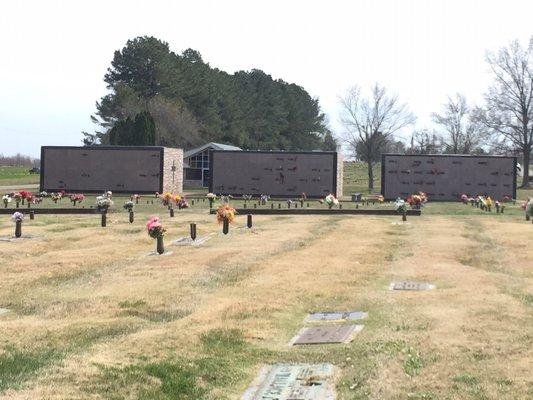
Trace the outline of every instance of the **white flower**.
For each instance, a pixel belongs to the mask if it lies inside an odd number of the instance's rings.
[[[24,214],[20,212],[16,212],[12,214],[12,219],[14,222],[18,222],[23,220],[24,218]]]
[[[11,202],[12,199],[11,198],[9,195],[4,195],[2,198],[2,199],[4,203],[8,203]]]

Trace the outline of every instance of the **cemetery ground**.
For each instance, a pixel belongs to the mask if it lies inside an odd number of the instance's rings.
[[[336,366],[338,399],[525,399],[533,396],[532,361],[533,313],[533,252],[530,244],[531,224],[526,222],[517,206],[497,215],[459,204],[428,204],[420,217],[411,217],[405,225],[396,217],[358,216],[255,216],[253,230],[244,229],[246,218],[241,214],[225,237],[202,201],[170,218],[165,207],[140,202],[132,225],[120,207],[124,199],[116,198],[117,211],[109,214],[107,227],[102,229],[98,215],[36,215],[36,220],[25,219],[22,229],[36,238],[17,242],[0,242],[0,307],[10,311],[0,317],[0,398],[23,399],[101,398],[106,399],[239,399],[263,364],[281,362],[328,362]],[[349,344],[288,347],[289,340],[303,327],[308,311],[362,310],[369,313],[363,330]],[[144,223],[151,214],[161,215],[168,230],[164,240],[169,256],[145,257],[156,246],[146,233]],[[399,292],[387,290],[389,283],[398,279],[432,282],[438,287],[431,291]],[[189,222],[198,223],[198,235],[212,238],[199,247],[173,247],[170,241],[188,235]],[[13,224],[7,216],[1,217],[0,236],[12,235]]]
[[[127,198],[114,196],[115,205],[103,229],[98,215],[39,215],[30,221],[24,205],[23,233],[34,237],[12,242],[0,241],[0,309],[10,310],[0,316],[0,399],[239,399],[265,363],[332,363],[335,367],[337,399],[530,399],[533,395],[533,250],[531,246],[532,223],[526,221],[519,205],[507,205],[504,215],[457,203],[427,203],[420,217],[409,217],[406,224],[397,216],[279,216],[254,216],[252,229],[245,228],[247,215],[238,215],[227,236],[208,212],[208,201],[196,200],[191,209],[175,210],[175,218],[152,196],[143,196],[135,210],[135,222],[131,225],[122,205]],[[309,311],[366,311],[369,317],[356,323],[365,325],[351,343],[290,347],[289,342],[304,325]],[[156,245],[146,232],[145,223],[151,215],[160,215],[167,230],[164,241],[168,256],[146,256]],[[199,246],[174,246],[171,241],[187,236],[190,222],[196,222],[199,235],[211,238]],[[391,281],[432,282],[437,288],[427,291],[389,291]],[[8,215],[0,215],[0,237],[12,236],[14,225]],[[48,199],[40,207],[71,207],[67,198],[56,206]],[[78,207],[89,207],[95,200],[90,194]],[[354,191],[362,179],[354,170]],[[391,209],[390,204],[364,206]],[[519,200],[532,194],[520,191]],[[311,207],[327,207],[312,201]],[[241,209],[241,200],[231,203]]]

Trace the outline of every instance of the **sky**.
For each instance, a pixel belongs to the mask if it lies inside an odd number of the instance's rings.
[[[480,104],[492,77],[485,59],[486,50],[495,51],[517,38],[525,45],[532,34],[533,0],[391,0],[357,1],[269,0],[167,1],[159,0],[115,1],[111,0],[71,1],[4,1],[0,6],[0,153],[10,155],[18,152],[38,157],[41,145],[81,145],[82,131],[94,131],[97,127],[89,121],[97,100],[107,93],[103,78],[115,51],[122,48],[127,40],[138,36],[151,35],[168,42],[172,51],[180,52],[188,48],[198,50],[209,65],[231,73],[240,70],[261,69],[274,78],[301,85],[318,100],[334,134],[341,135],[338,98],[351,86],[358,85],[367,90],[377,81],[400,98],[417,117],[416,129],[433,128],[431,113],[439,110],[449,95],[462,92],[471,103]]]

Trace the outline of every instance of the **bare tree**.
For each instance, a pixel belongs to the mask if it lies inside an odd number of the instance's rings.
[[[401,103],[396,95],[388,95],[385,88],[376,83],[372,88],[369,98],[364,98],[359,87],[355,86],[349,89],[344,96],[339,99],[341,107],[341,115],[340,120],[344,128],[343,140],[355,156],[367,163],[368,173],[368,188],[370,193],[374,188],[374,181],[373,166],[378,160],[377,158],[387,141],[402,129],[415,122],[415,117],[409,111],[406,104]]]
[[[416,130],[412,133],[410,149],[407,151],[411,154],[436,154],[440,153],[442,148],[441,144],[442,138],[434,132],[426,129]]]
[[[444,104],[442,113],[433,113],[432,116],[434,122],[442,126],[446,132],[442,137],[442,141],[444,149],[447,153],[458,154],[469,154],[475,151],[483,142],[484,135],[482,125],[472,116],[472,112],[464,96],[458,93],[454,98],[448,97],[448,101]]]
[[[501,139],[517,151],[522,153],[524,169],[522,188],[529,188],[529,164],[533,141],[533,36],[527,48],[523,48],[518,41],[514,41],[507,47],[501,48],[496,54],[488,53],[487,58],[495,80],[485,95],[485,108],[477,110],[477,118],[484,126],[488,128],[496,141]]]

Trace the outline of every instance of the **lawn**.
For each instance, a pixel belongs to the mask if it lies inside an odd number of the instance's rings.
[[[39,174],[28,174],[29,167],[20,167],[0,166],[0,186],[16,185],[39,184]]]
[[[100,227],[99,215],[38,215],[23,222],[23,234],[36,237],[16,242],[0,241],[0,307],[10,311],[0,316],[0,399],[154,399],[239,399],[263,364],[282,362],[332,363],[337,368],[336,385],[338,399],[528,399],[533,397],[531,366],[533,359],[533,255],[531,244],[531,222],[526,222],[519,204],[507,204],[504,215],[457,203],[427,203],[421,217],[411,217],[403,224],[397,216],[254,216],[254,229],[245,229],[246,215],[239,215],[226,237],[212,215],[207,214],[208,202],[197,199],[190,209],[177,210],[173,219],[153,196],[143,196],[136,208],[133,225],[121,206],[127,197],[116,197],[105,228]],[[308,311],[340,311],[359,310],[369,312],[363,329],[350,344],[289,347],[289,340],[302,328]],[[155,241],[147,236],[144,224],[151,215],[160,215],[166,228],[165,244],[168,255],[146,256],[155,249]],[[345,194],[364,191],[364,169],[354,163],[345,170]],[[389,282],[400,280],[428,281],[436,285],[435,290],[416,292],[388,291]],[[190,222],[197,223],[198,235],[211,238],[200,247],[178,247],[170,242],[187,235]],[[14,225],[7,215],[0,215],[0,238],[13,234]],[[66,198],[56,205],[46,198],[43,204],[31,207],[71,207]],[[95,203],[93,194],[75,207],[89,207]],[[392,208],[390,203],[363,206],[370,208]],[[242,208],[243,200],[233,200],[232,204]],[[355,208],[355,204],[343,202],[343,208]],[[309,207],[325,207],[314,200]],[[532,193],[521,191],[519,199]]]

